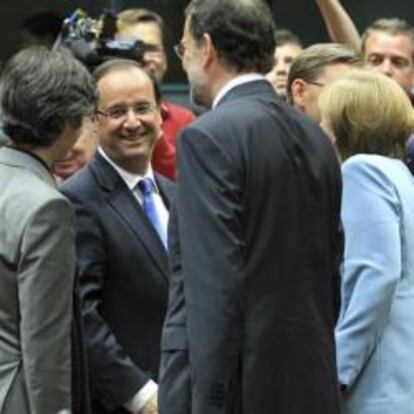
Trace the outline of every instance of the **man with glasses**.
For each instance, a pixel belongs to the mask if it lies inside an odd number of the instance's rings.
[[[63,184],[62,190],[75,206],[78,267],[83,304],[86,344],[88,353],[92,401],[94,412],[104,414],[125,412],[151,414],[157,412],[157,378],[160,349],[160,333],[167,302],[168,277],[167,238],[168,205],[172,187],[172,182],[153,172],[150,162],[154,147],[161,134],[160,97],[155,80],[135,61],[117,59],[101,64],[94,73],[99,92],[99,100],[94,121],[99,143],[97,153],[91,162],[82,170]]]
[[[153,11],[141,8],[133,8],[125,10],[118,14],[118,28],[116,36],[119,38],[131,38],[143,41],[146,45],[146,49],[141,62],[144,66],[156,79],[158,83],[161,83],[166,72],[167,68],[167,58],[164,45],[163,36],[164,23],[161,17]],[[176,164],[175,160],[176,146],[176,138],[181,129],[194,120],[194,116],[192,112],[184,107],[162,99],[160,106],[162,118],[162,127],[163,135],[156,144],[152,158],[152,163],[156,171],[173,180],[176,175]]]
[[[288,78],[287,92],[288,102],[300,111],[304,113],[317,123],[320,123],[320,114],[318,104],[318,97],[323,87],[334,80],[353,67],[358,67],[362,66],[362,58],[355,50],[343,44],[329,43],[317,44],[309,47],[296,57],[291,67]]]
[[[171,271],[169,305],[163,330],[159,396],[160,414],[304,414],[339,413],[333,334],[338,308],[338,259],[341,255],[341,238],[339,212],[341,195],[339,166],[332,145],[317,126],[282,101],[264,76],[272,68],[275,45],[273,17],[263,0],[192,0],[188,6],[180,50],[195,102],[211,109],[182,131],[179,142],[178,161],[179,173],[171,216],[169,239]]]

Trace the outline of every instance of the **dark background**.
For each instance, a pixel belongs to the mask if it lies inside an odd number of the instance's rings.
[[[183,11],[189,0],[35,0],[0,0],[0,60],[4,61],[14,52],[18,49],[20,41],[20,26],[23,20],[32,14],[49,9],[54,10],[65,17],[78,7],[85,9],[88,13],[95,17],[99,15],[103,7],[110,7],[117,11],[127,7],[146,7],[155,10],[164,18],[166,25],[166,41],[169,58],[169,69],[165,82],[170,83],[185,83],[185,76],[181,69],[180,63],[172,52],[172,46],[178,42],[181,35],[183,20]],[[322,20],[314,0],[269,0],[272,4],[272,9],[277,25],[285,27],[297,33],[306,45],[317,42],[328,40]],[[414,0],[343,0],[342,2],[351,15],[360,31],[376,18],[397,16],[405,18],[409,23],[414,24]]]

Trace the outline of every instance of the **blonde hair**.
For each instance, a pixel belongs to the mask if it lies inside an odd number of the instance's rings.
[[[414,114],[411,104],[407,95],[395,81],[381,74],[354,69],[344,76],[325,87],[319,98],[319,104],[322,116],[335,137],[335,143],[342,160],[359,153],[377,154],[402,159],[405,153],[405,145],[410,135],[414,130]]]

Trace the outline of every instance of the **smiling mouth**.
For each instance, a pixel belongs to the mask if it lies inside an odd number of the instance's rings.
[[[120,139],[126,142],[135,143],[140,143],[145,141],[146,137],[146,135],[142,134],[136,134],[134,135],[120,136]]]

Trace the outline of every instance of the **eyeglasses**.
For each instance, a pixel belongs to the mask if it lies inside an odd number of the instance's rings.
[[[308,82],[308,84],[309,84],[321,87],[321,88],[326,86],[327,85],[321,82],[315,81],[311,81],[313,82]]]
[[[135,116],[140,117],[145,116],[155,111],[158,107],[155,105],[148,103],[140,103],[129,107],[126,106],[110,108],[106,110],[96,110],[96,114],[107,117],[108,119],[115,120],[120,120],[126,118],[131,108]]]
[[[183,43],[179,43],[173,47],[174,51],[179,59],[182,59],[184,55],[185,51],[185,47]]]

